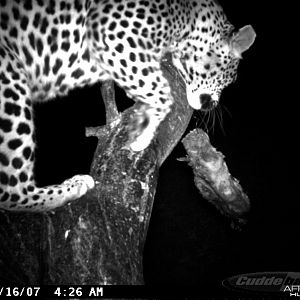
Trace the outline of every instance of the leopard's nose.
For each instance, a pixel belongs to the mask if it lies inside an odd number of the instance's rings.
[[[212,110],[210,109],[214,108],[215,104],[213,100],[212,99],[211,95],[207,94],[201,94],[200,96],[201,110],[205,111]]]

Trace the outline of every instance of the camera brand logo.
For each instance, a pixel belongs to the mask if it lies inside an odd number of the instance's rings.
[[[223,286],[229,289],[239,291],[259,292],[266,293],[288,293],[290,296],[299,297],[300,300],[300,273],[292,272],[261,272],[259,273],[254,273],[242,274],[231,277],[226,279],[222,282]]]

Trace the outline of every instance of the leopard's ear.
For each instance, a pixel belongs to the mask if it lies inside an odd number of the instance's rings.
[[[230,43],[231,50],[234,56],[238,58],[242,58],[242,53],[251,47],[252,43],[253,44],[256,37],[256,33],[251,25],[247,25],[243,27],[231,38]]]

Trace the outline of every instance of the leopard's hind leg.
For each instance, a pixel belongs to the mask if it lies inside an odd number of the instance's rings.
[[[33,172],[35,144],[33,138],[34,127],[33,126],[31,93],[27,81],[28,79],[21,65],[15,59],[4,56],[0,64],[0,209],[20,211],[46,211],[62,205],[71,200],[79,198],[95,185],[91,176],[87,175],[78,175],[58,185],[43,187],[37,187],[34,180],[34,176]],[[5,53],[5,49],[0,49],[3,57]]]

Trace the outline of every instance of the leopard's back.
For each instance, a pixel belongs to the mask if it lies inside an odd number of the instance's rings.
[[[93,56],[90,50],[87,31],[88,25],[88,8],[87,1],[23,1],[23,5],[17,3],[20,1],[7,1],[6,5],[1,7],[1,11],[0,42],[2,55],[1,66],[3,72],[1,76],[4,77],[6,72],[13,73],[23,73],[24,77],[23,84],[27,84],[30,89],[31,95],[30,99],[41,101],[52,99],[59,95],[64,95],[71,89],[88,84],[92,84],[105,78],[104,72],[100,69]]]

